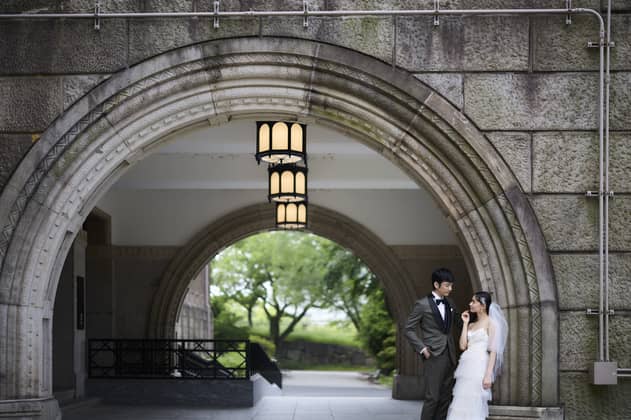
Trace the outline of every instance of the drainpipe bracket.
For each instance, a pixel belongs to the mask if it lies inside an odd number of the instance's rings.
[[[590,48],[598,48],[602,46],[604,47],[607,46],[611,48],[615,47],[615,42],[613,41],[611,41],[608,43],[603,40],[602,40],[598,42],[588,41],[587,43],[587,47]]]
[[[606,196],[609,198],[614,198],[616,192],[612,191],[601,192],[595,191],[590,191],[592,190],[585,192],[585,196],[591,198],[596,198],[601,196],[602,195],[603,197]]]
[[[95,5],[94,12],[94,30],[99,31],[100,29],[100,17],[99,17],[101,10],[100,2],[97,1]]]
[[[219,6],[220,4],[218,0],[217,0],[213,2],[213,11],[214,15],[213,20],[213,27],[214,29],[218,29],[219,27]]]
[[[599,311],[601,310],[588,308],[585,312],[587,314],[585,315],[596,316],[601,314],[601,312]],[[614,316],[615,314],[615,310],[613,309],[609,309],[606,313],[610,316]]]
[[[440,0],[434,0],[434,10],[436,13],[433,18],[433,25],[436,27],[440,25],[440,22],[438,14],[440,10]]]

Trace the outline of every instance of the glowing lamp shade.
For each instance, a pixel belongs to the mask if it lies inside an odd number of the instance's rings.
[[[255,157],[258,163],[262,161],[272,164],[285,163],[295,163],[302,160],[306,162],[306,125],[293,122],[271,121],[257,122],[257,144]]]
[[[299,203],[276,203],[276,224],[277,228],[286,229],[304,229],[307,225],[307,204],[306,202]]]
[[[308,169],[294,164],[280,164],[268,167],[269,179],[269,184],[268,197],[269,201],[282,202],[298,202],[307,200],[307,175]]]

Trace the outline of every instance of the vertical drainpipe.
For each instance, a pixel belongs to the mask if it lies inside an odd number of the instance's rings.
[[[604,360],[610,362],[609,349],[609,318],[610,314],[609,303],[609,226],[608,222],[609,216],[609,198],[614,194],[610,192],[609,181],[609,127],[610,63],[611,35],[611,0],[608,0],[607,11],[606,45],[605,96],[605,110],[604,129],[605,133],[604,146],[605,150],[604,154],[605,164],[604,174],[605,178],[604,205],[604,218],[603,222],[604,228],[604,265],[603,272],[605,280],[604,287],[604,320],[604,349],[605,347]]]
[[[605,236],[604,222],[605,216],[604,203],[605,179],[605,168],[604,149],[605,137],[604,133],[605,119],[605,73],[604,69],[605,45],[606,40],[605,31],[605,26],[601,24],[598,43],[599,51],[599,112],[598,116],[599,134],[599,185],[597,194],[591,191],[586,192],[588,197],[598,196],[599,206],[598,229],[599,267],[599,307],[597,312],[599,320],[598,335],[598,348],[597,361],[600,362],[604,361],[605,349],[605,339],[604,328],[605,324],[604,309],[605,284],[606,280],[605,265],[605,250],[604,252]],[[587,315],[596,313],[590,309],[587,309]]]
[[[601,17],[601,26],[599,43],[600,61],[599,71],[600,75],[599,93],[599,189],[598,193],[599,201],[599,278],[600,282],[599,305],[599,324],[598,359],[590,367],[590,378],[593,385],[614,385],[618,383],[618,376],[630,376],[626,374],[629,369],[617,369],[617,362],[611,362],[609,355],[609,318],[610,314],[609,303],[609,236],[608,215],[609,199],[612,194],[609,190],[609,107],[610,73],[611,25],[611,0],[608,0],[607,22],[606,29]],[[595,314],[592,310],[588,309],[587,314]],[[588,196],[594,196],[595,194],[588,192]]]

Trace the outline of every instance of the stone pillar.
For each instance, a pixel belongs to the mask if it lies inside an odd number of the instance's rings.
[[[107,338],[116,336],[115,311],[115,302],[113,294],[113,275],[114,271],[111,241],[111,217],[106,213],[95,207],[85,221],[83,227],[88,233],[88,243],[86,261],[86,279],[89,286],[86,291],[86,310],[87,324],[86,331],[88,339],[93,338]]]
[[[86,278],[85,265],[87,241],[86,231],[81,231],[77,236],[68,254],[60,277],[54,306],[52,340],[53,344],[52,352],[53,374],[53,392],[59,401],[81,398],[85,396],[85,382],[87,378],[86,359],[86,334],[85,330],[86,320],[85,302]]]
[[[209,302],[209,268],[207,264],[191,282],[180,312],[176,328],[177,337],[185,339],[213,339],[212,322],[212,314]]]
[[[90,244],[87,249],[86,268],[86,275],[88,286],[86,292],[87,329],[86,330],[88,339],[97,338],[116,337],[116,326],[114,314],[116,309],[113,293],[113,268],[112,249],[111,245],[94,245]]]
[[[87,287],[86,276],[86,258],[87,236],[85,231],[81,231],[75,240],[73,248],[74,270],[74,332],[74,351],[73,370],[75,377],[75,398],[77,399],[85,397],[85,386],[87,378],[86,347],[86,326],[87,322],[86,313],[86,291]]]

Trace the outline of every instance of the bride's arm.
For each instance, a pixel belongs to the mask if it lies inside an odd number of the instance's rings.
[[[469,319],[469,313],[468,311],[464,311],[461,315],[461,320],[462,318],[463,324],[461,334],[459,340],[459,346],[462,351],[466,350],[468,345],[467,333],[468,329]]]
[[[495,349],[489,349],[489,356],[485,375],[483,381],[483,388],[487,389],[491,388],[493,381],[493,373],[496,360],[496,353]],[[493,322],[489,322],[488,330],[489,339],[489,343],[493,343],[495,335],[495,328]]]

